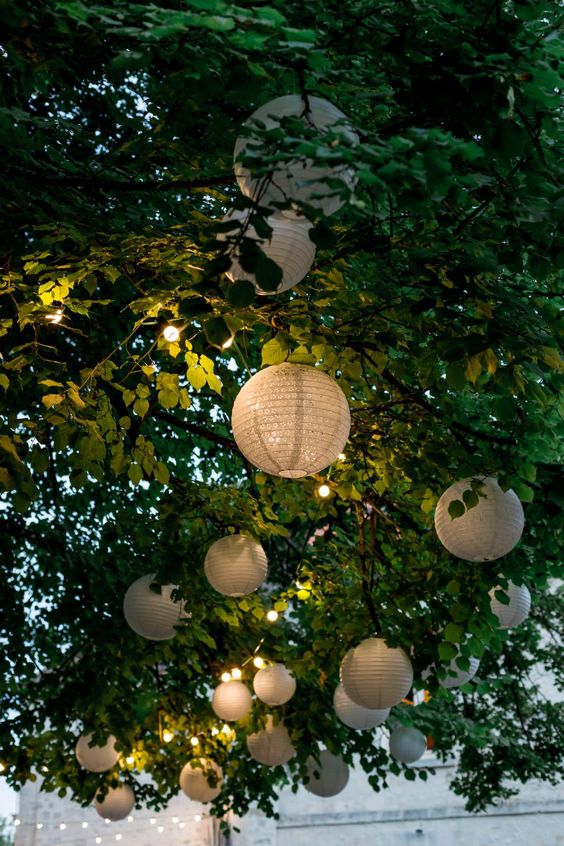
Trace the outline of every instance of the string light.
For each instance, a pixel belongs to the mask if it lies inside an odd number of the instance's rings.
[[[237,668],[232,669],[231,674],[232,678],[237,680],[241,678],[242,674],[242,673],[241,669]]]
[[[97,838],[96,836],[95,842],[98,844],[102,842],[102,838],[98,836]]]
[[[126,759],[126,763],[129,765],[134,765],[135,761],[135,759],[133,755],[129,755]],[[163,737],[164,739],[164,734]]]
[[[43,827],[43,823],[37,823],[36,827],[37,827],[38,830],[41,830]]]
[[[231,679],[232,678],[231,673],[227,672],[223,672],[221,676],[221,681],[224,682],[229,682]]]
[[[107,818],[105,818],[104,821],[106,825],[110,824],[111,820]]]
[[[88,823],[87,821],[83,821],[81,824],[81,826],[83,829],[87,828],[89,824]]]
[[[122,839],[122,835],[119,833],[115,835],[115,839],[118,841]]]
[[[224,350],[229,348],[233,345],[234,337],[232,336],[226,340],[222,345],[222,349]]]
[[[21,824],[21,820],[18,818],[17,817],[14,821],[14,824],[16,827],[20,825]]]
[[[343,461],[347,458],[346,457],[345,453],[339,453],[338,455],[338,459],[342,461]]]
[[[66,829],[66,824],[64,823],[60,823],[59,827],[61,831],[62,831]]]
[[[180,822],[179,824],[179,828],[182,829],[185,827],[185,823],[184,822]]]
[[[63,310],[59,308],[45,316],[46,321],[52,324],[57,324],[61,322],[63,317]]]
[[[164,832],[164,828],[163,826],[159,826],[157,830],[158,830],[159,833],[163,833]]]
[[[168,743],[173,739],[174,735],[173,734],[170,730],[166,729],[163,732],[163,742]]]
[[[278,619],[279,615],[277,611],[273,609],[272,609],[267,612],[266,616],[268,621],[270,622],[274,622]]]
[[[326,484],[322,484],[318,489],[318,495],[322,498],[326,498],[330,496],[331,492],[331,491],[330,487]]]
[[[202,818],[200,814],[196,814],[194,818],[196,822],[200,822]]]
[[[194,736],[192,738],[191,736],[190,742],[193,747],[198,746],[200,741],[199,741],[198,737]]]
[[[172,822],[173,824],[177,824],[179,822],[179,818],[177,816],[173,816],[175,817],[172,817]]]
[[[253,662],[254,666],[258,669],[261,669],[264,665],[264,660],[260,655],[259,657],[258,655],[254,657]]]
[[[156,818],[150,818],[150,824],[152,825],[156,824]]]
[[[0,773],[5,771],[6,768],[4,764],[0,762]]]
[[[168,324],[164,329],[162,334],[166,341],[173,343],[177,341],[180,336],[180,332],[178,328],[172,324]]]
[[[217,736],[215,735],[219,734],[219,729],[216,728],[218,727],[213,727],[211,730],[211,735],[213,736]]]
[[[132,817],[131,815],[127,817],[127,822],[129,823],[133,822],[133,815]]]

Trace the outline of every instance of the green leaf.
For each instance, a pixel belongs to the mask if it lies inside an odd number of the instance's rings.
[[[209,343],[220,348],[232,335],[232,334],[223,317],[213,317],[207,319],[204,324],[204,329],[206,337]]]
[[[263,255],[261,255],[255,269],[255,277],[258,285],[262,290],[270,292],[276,291],[282,282],[283,274],[282,268],[272,260]]]
[[[245,280],[240,280],[228,285],[226,295],[229,303],[237,308],[243,308],[252,304],[256,298],[256,289],[252,282]]]
[[[205,370],[197,364],[196,366],[192,366],[187,369],[187,378],[194,389],[199,390],[207,384],[207,376]]]
[[[444,630],[443,634],[445,639],[446,640],[452,643],[458,644],[462,638],[464,632],[462,626],[456,623],[452,622],[448,623]]]
[[[262,366],[279,364],[287,360],[287,350],[283,348],[279,341],[276,339],[272,339],[263,346],[261,354],[262,360]]]
[[[448,508],[448,512],[452,520],[461,517],[465,513],[466,509],[463,501],[454,499],[450,502]]]
[[[134,485],[138,485],[141,480],[143,476],[143,472],[141,466],[136,463],[132,463],[128,470],[128,474],[129,478]]]

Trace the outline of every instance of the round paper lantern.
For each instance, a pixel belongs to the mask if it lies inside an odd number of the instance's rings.
[[[119,753],[115,748],[116,739],[113,735],[109,735],[105,743],[99,747],[98,745],[90,746],[92,738],[92,734],[87,734],[80,737],[75,748],[75,754],[79,763],[85,770],[98,773],[107,771],[114,767],[119,758]]]
[[[238,597],[251,593],[259,587],[267,575],[267,558],[262,546],[254,539],[240,534],[236,534],[221,538],[213,543],[207,553],[204,564],[205,573],[209,582],[215,590],[224,595]]]
[[[356,183],[355,170],[343,164],[322,166],[305,157],[278,164],[271,173],[252,177],[249,170],[241,164],[240,158],[252,154],[260,167],[261,156],[270,153],[268,142],[258,137],[240,137],[236,140],[234,155],[234,170],[241,192],[264,206],[291,201],[302,202],[321,210],[326,215],[331,215],[344,204],[339,191],[325,182],[338,180],[342,187],[352,191]],[[359,139],[348,123],[345,115],[330,102],[315,96],[309,96],[307,106],[301,96],[295,94],[280,97],[268,102],[254,112],[245,125],[251,128],[271,130],[280,126],[281,119],[288,117],[302,117],[305,126],[315,128],[322,136],[332,128],[351,145],[357,144]]]
[[[241,681],[235,680],[220,683],[214,691],[212,701],[212,707],[216,715],[221,719],[228,721],[235,721],[240,719],[248,713],[251,707],[252,699],[250,691]]]
[[[470,657],[468,658],[470,666],[468,670],[463,670],[459,668],[456,662],[457,658],[452,659],[443,669],[447,672],[445,678],[439,678],[439,685],[445,689],[450,689],[458,687],[470,681],[475,675],[479,667],[480,662],[478,658]]]
[[[261,239],[253,227],[249,225],[244,229],[243,237],[257,242],[263,253],[281,268],[283,274],[281,283],[275,291],[265,291],[259,287],[254,274],[243,269],[238,261],[240,254],[238,246],[234,246],[230,252],[231,265],[226,274],[231,280],[249,280],[254,284],[259,294],[272,295],[288,290],[301,282],[311,268],[315,257],[315,246],[309,236],[311,225],[305,218],[293,214],[282,216],[269,216],[266,221],[273,231],[269,239]],[[249,215],[248,211],[231,210],[224,218],[224,222],[230,220],[240,220],[244,227]],[[218,233],[218,240],[237,240],[241,233],[241,228],[235,228],[232,233]]]
[[[531,608],[531,596],[528,588],[524,585],[516,585],[509,580],[507,588],[495,587],[489,593],[491,600],[491,611],[499,619],[498,628],[505,629],[519,626],[528,616]],[[500,602],[495,596],[495,592],[502,589],[509,597],[509,604],[506,605]]]
[[[177,587],[173,585],[162,585],[159,593],[152,591],[150,587],[155,580],[155,574],[149,574],[141,577],[131,584],[124,597],[123,608],[125,618],[129,626],[139,635],[149,640],[160,641],[172,638],[176,633],[175,627],[183,620],[184,602],[180,601],[175,602],[171,600],[171,594]]]
[[[326,750],[320,752],[319,763],[311,755],[307,761],[307,769],[309,780],[305,785],[308,791],[320,797],[332,797],[341,792],[347,785],[349,778],[349,768],[345,761],[340,757],[334,755]]]
[[[257,672],[254,678],[253,684],[254,690],[258,698],[269,706],[276,706],[284,704],[290,700],[294,694],[296,689],[296,681],[287,669],[284,664],[277,663],[265,667]]]
[[[253,465],[268,473],[286,478],[299,478],[322,470],[335,461],[344,448],[350,429],[350,412],[346,398],[338,384],[324,372],[307,365],[285,363],[265,368],[254,375],[244,386],[235,399],[232,415],[233,434],[240,450]]]
[[[502,491],[495,478],[486,477],[477,492],[479,496],[479,503],[457,518],[452,519],[447,509],[453,500],[462,500],[464,492],[470,489],[472,480],[469,478],[455,483],[444,492],[438,502],[435,513],[435,529],[440,541],[451,554],[461,559],[473,562],[482,562],[495,560],[509,553],[520,539],[524,526],[524,513],[520,500],[512,490]]]
[[[382,709],[369,709],[356,704],[347,694],[342,684],[339,684],[335,690],[333,700],[335,712],[342,723],[351,728],[359,730],[368,730],[380,725],[386,720],[390,712],[390,708]]]
[[[392,731],[390,735],[389,747],[390,753],[397,761],[407,764],[415,762],[422,756],[426,749],[427,745],[427,741],[425,735],[417,728],[398,725]]]
[[[193,801],[204,803],[211,801],[217,797],[221,791],[223,783],[223,772],[221,767],[212,760],[204,758],[199,758],[189,762],[182,768],[179,778],[179,783],[182,790]]]
[[[127,784],[120,784],[118,787],[109,789],[108,793],[102,798],[95,797],[95,810],[102,818],[117,821],[124,819],[129,815],[135,804],[135,796],[131,787]]]
[[[268,715],[266,719],[266,724],[264,729],[247,737],[247,747],[251,756],[260,763],[269,766],[276,766],[285,764],[295,755],[295,751],[291,743],[288,731],[282,723],[274,724],[272,716]]]
[[[346,693],[356,704],[369,709],[380,709],[390,708],[402,700],[410,690],[413,680],[413,670],[410,660],[402,648],[389,648],[382,638],[371,637],[364,640],[356,647],[349,650],[341,662],[340,679]]]

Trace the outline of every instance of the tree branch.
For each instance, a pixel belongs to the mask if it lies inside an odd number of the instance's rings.
[[[239,448],[234,440],[209,430],[196,424],[178,418],[174,415],[160,410],[153,410],[150,415],[151,418],[160,420],[189,433],[205,439],[213,443],[216,443],[230,450],[239,452]]]

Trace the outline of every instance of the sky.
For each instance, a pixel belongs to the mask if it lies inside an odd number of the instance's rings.
[[[10,817],[17,812],[17,795],[6,783],[4,779],[0,777],[0,817]]]

